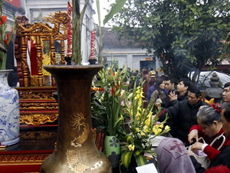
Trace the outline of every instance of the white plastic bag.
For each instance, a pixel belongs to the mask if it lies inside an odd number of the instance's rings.
[[[203,168],[207,169],[211,162],[208,158],[207,156],[202,150],[198,150],[195,152],[191,150],[191,146],[189,146],[188,150],[191,151],[191,152],[196,160],[198,161],[196,162],[199,162]],[[226,139],[226,138],[222,133],[221,135],[216,137],[211,143],[212,144],[208,144],[211,146],[216,142],[214,141],[221,139],[219,138],[223,137],[223,139],[222,143],[218,148],[219,151],[222,147]],[[197,141],[201,141],[202,140],[204,144],[206,143],[204,139],[202,137]]]

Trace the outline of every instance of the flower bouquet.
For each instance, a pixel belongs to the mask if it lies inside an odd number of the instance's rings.
[[[168,132],[170,130],[169,126],[164,126],[165,122],[166,122],[167,118],[162,123],[158,122],[158,117],[157,115],[160,110],[159,110],[154,117],[152,112],[154,104],[151,101],[147,108],[144,108],[143,93],[143,86],[134,87],[133,92],[128,96],[125,102],[126,106],[125,107],[125,111],[129,118],[127,122],[128,126],[128,130],[124,131],[123,136],[124,146],[121,146],[121,159],[122,165],[126,168],[128,168],[131,161],[132,156],[134,156],[137,164],[139,166],[143,165],[147,163],[147,160],[143,153],[148,153],[155,156],[155,152],[152,149],[152,145],[151,140],[156,137]]]
[[[14,34],[14,31],[16,27],[16,20],[15,20],[14,25],[11,29],[11,30],[10,34],[6,32],[7,26],[7,17],[4,15],[2,15],[3,1],[4,0],[0,0],[0,69],[4,70],[5,69],[6,69],[7,50],[9,42],[10,42]],[[13,17],[15,18],[15,16]]]
[[[116,136],[119,130],[121,130],[120,128],[120,124],[124,119],[122,113],[123,115],[124,107],[124,97],[128,87],[125,82],[127,71],[123,68],[120,70],[115,71],[114,65],[112,65],[112,66],[107,69],[109,70],[103,69],[98,73],[98,77],[99,79],[97,83],[99,87],[92,87],[92,88],[95,92],[95,96],[93,100],[92,109],[93,113],[92,114],[93,119],[97,121],[99,130],[100,129],[104,129],[106,134],[112,136]]]
[[[96,126],[100,134],[100,132],[105,134],[104,147],[104,153],[109,159],[111,163],[113,168],[117,167],[119,165],[120,157],[120,143],[118,137],[119,133],[123,131],[122,123],[124,119],[123,115],[124,109],[124,101],[128,87],[125,82],[126,78],[127,70],[123,69],[115,70],[114,65],[112,65],[108,70],[102,69],[98,74],[99,82],[98,80],[97,84],[102,89],[95,89],[95,93],[93,102],[92,107],[92,112],[93,122],[96,122]]]

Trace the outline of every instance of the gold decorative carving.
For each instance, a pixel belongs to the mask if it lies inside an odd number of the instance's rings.
[[[90,124],[86,123],[86,119],[85,119],[83,114],[82,113],[78,113],[72,117],[70,125],[72,126],[74,130],[80,131],[81,129],[82,133],[78,136],[72,141],[71,140],[71,145],[75,147],[81,146],[86,140],[88,138],[89,132],[89,125]]]
[[[48,138],[56,137],[57,135],[57,133],[55,132],[39,131],[31,131],[29,132],[21,133],[20,136],[20,138],[26,139],[29,140],[27,139],[37,140],[50,139]]]
[[[32,164],[30,163],[37,164],[41,164],[42,161],[48,156],[50,155],[48,154],[27,154],[19,155],[13,154],[15,155],[10,154],[12,155],[0,155],[0,166],[7,165],[16,165],[21,164],[19,165],[28,164]]]
[[[44,92],[40,91],[42,92],[36,91],[26,91],[22,92],[19,92],[19,98],[25,100],[37,99],[50,100],[54,100],[53,95],[53,93],[48,92]]]
[[[47,99],[52,99],[53,97],[51,93],[47,93],[33,92],[30,91],[29,93],[29,91],[27,92],[20,93],[19,97],[24,99],[28,99],[26,100],[31,99],[40,99],[38,98]]]
[[[74,149],[67,150],[66,154],[67,156],[67,163],[69,167],[73,172],[77,173],[81,172],[82,173],[95,173],[95,171],[100,170],[105,163],[101,160],[97,158],[100,156],[94,154],[96,153],[92,150],[91,150],[88,148],[79,147],[78,149]],[[84,160],[87,158],[83,157],[82,158],[82,154],[86,155],[91,156],[90,159]],[[88,160],[94,160],[93,164]],[[96,159],[96,163],[95,161]]]
[[[22,66],[21,64],[23,74],[24,86],[27,87],[29,86],[29,78],[30,74],[28,65],[27,60],[27,50],[25,36],[22,36],[21,39],[21,58]]]
[[[58,110],[58,103],[46,103],[48,102],[44,103],[35,103],[29,102],[31,103],[25,102],[27,103],[20,103],[20,110]]]
[[[48,122],[53,122],[57,120],[58,116],[58,104],[54,97],[53,98],[53,93],[57,91],[56,87],[48,86],[45,86],[41,87],[22,87],[16,88],[18,91],[19,96],[20,112],[20,123],[25,123],[29,125],[37,125],[44,124]]]
[[[20,117],[20,123],[24,123],[30,125],[37,125],[44,124],[49,122],[53,122],[58,119],[58,113],[44,114],[46,113],[40,114],[33,114],[30,113],[26,114],[21,114]]]
[[[52,34],[52,30],[53,30],[48,24],[44,23],[34,23],[36,24],[28,25],[24,25],[18,24],[18,28],[17,28],[19,36],[20,35],[26,35],[30,36],[41,35],[41,34],[45,36],[46,35],[50,35]]]
[[[60,12],[51,13],[47,16],[49,17],[44,17],[44,19],[46,22],[54,24],[53,33],[54,35],[55,33],[55,35],[59,33],[59,31],[65,31],[66,34],[67,28],[68,16],[67,12],[63,12],[59,11]]]
[[[46,21],[53,24],[54,27],[48,26],[50,25],[46,23],[42,23],[28,24],[28,20],[27,22],[22,22],[23,20],[22,18],[18,18],[17,29],[17,38],[20,38],[21,45],[20,47],[20,51],[21,65],[23,77],[23,83],[25,87],[31,86],[30,81],[30,74],[27,62],[27,39],[30,40],[32,36],[34,36],[36,40],[37,58],[38,80],[38,84],[39,86],[43,86],[42,61],[42,40],[46,40],[50,41],[51,59],[51,64],[56,64],[55,59],[55,40],[61,40],[61,46],[63,46],[61,51],[61,59],[62,59],[61,63],[65,65],[64,56],[64,40],[67,39],[67,25],[68,17],[67,12],[63,12],[59,11],[54,14],[49,16],[50,17],[45,18]]]

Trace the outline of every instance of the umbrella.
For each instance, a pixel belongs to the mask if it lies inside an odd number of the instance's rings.
[[[216,73],[219,78],[220,81],[222,85],[222,88],[224,84],[228,82],[230,82],[230,76],[224,73],[219,72],[215,71],[202,71],[201,70],[199,79],[198,83],[202,84],[202,83],[207,87],[211,87],[209,83],[210,79],[211,78],[213,73]],[[192,74],[191,77],[193,74],[194,72],[190,73]]]

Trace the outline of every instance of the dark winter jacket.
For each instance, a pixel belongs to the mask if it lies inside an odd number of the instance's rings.
[[[170,101],[170,99],[169,95],[171,92],[175,92],[176,91],[174,88],[174,90],[166,92],[166,97],[165,102],[163,106],[161,104],[162,107],[167,108],[174,105],[178,102],[180,102],[178,100],[172,101]]]
[[[171,104],[174,105],[179,102],[185,100],[187,100],[187,92],[183,94],[184,95],[179,96],[179,93],[176,93],[178,96],[177,100],[175,100],[171,101]]]
[[[200,107],[201,106],[205,104],[200,100],[194,105],[190,105],[187,99],[184,101],[178,102],[177,104],[168,108],[163,110],[158,116],[159,116],[159,121],[163,121],[165,119],[167,112],[169,117],[168,119],[169,125],[170,123],[170,121],[177,122],[177,126],[175,127],[171,127],[172,131],[176,132],[175,136],[174,137],[178,138],[183,142],[185,143],[187,141],[187,137],[189,133],[189,131],[192,125],[197,124],[197,120],[196,115]]]

